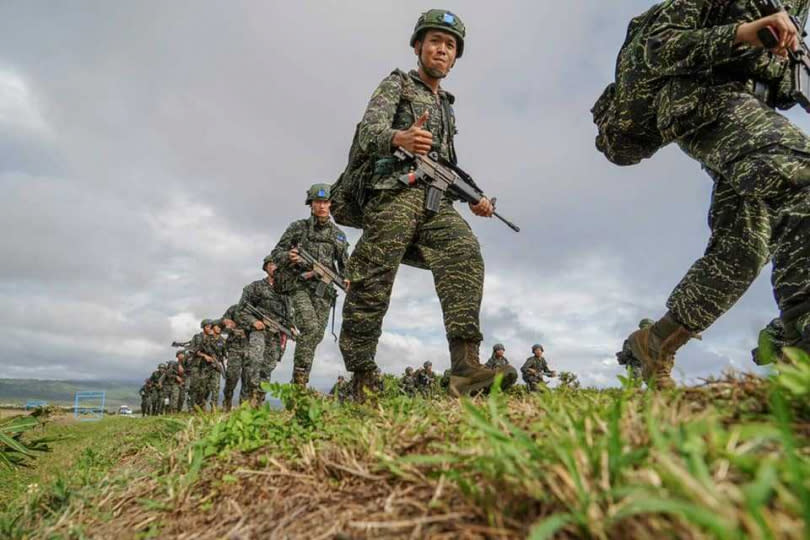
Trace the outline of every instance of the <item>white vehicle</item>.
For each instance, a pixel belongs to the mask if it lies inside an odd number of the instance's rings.
[[[121,415],[132,415],[133,413],[130,407],[126,405],[122,405],[119,407],[118,414]]]

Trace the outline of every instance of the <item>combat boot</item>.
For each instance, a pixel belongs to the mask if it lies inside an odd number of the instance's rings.
[[[364,371],[355,371],[351,380],[351,387],[350,392],[353,400],[358,403],[365,403],[369,393],[374,394],[379,387],[379,381],[376,373],[376,369]]]
[[[479,363],[479,342],[457,339],[452,339],[450,343],[451,369],[448,391],[454,397],[473,394],[490,388],[498,374],[503,374],[501,386],[504,390],[512,386],[517,380],[518,376],[516,370],[510,366],[493,369],[486,368]]]
[[[305,389],[309,380],[309,373],[302,370],[294,369],[292,379],[292,383]]]
[[[640,329],[632,333],[628,338],[628,343],[635,358],[639,360],[641,364],[642,377],[649,387],[653,386],[658,389],[667,389],[675,387],[675,383],[671,376],[671,372],[674,366],[675,352],[696,335],[676,321],[669,312],[665,316],[651,326]]]

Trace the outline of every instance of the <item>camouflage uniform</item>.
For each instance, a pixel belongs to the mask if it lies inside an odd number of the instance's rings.
[[[416,388],[422,395],[427,397],[433,394],[436,380],[436,375],[432,370],[432,365],[428,365],[427,364],[417,370],[414,375]]]
[[[549,367],[545,358],[532,355],[525,362],[521,368],[522,377],[527,386],[529,391],[533,392],[537,390],[539,384],[544,384],[543,374],[550,377],[556,375]]]
[[[496,351],[500,350],[505,351],[505,347],[499,343],[493,346],[493,351],[491,356],[485,364],[485,367],[492,369],[506,367],[510,365],[508,359],[504,356],[497,356]]]
[[[315,279],[306,280],[301,276],[308,268],[290,263],[288,252],[295,246],[300,246],[327,267],[339,273],[344,273],[348,259],[348,243],[345,235],[331,220],[321,223],[312,215],[310,218],[296,221],[289,226],[269,256],[278,267],[277,273],[281,289],[291,297],[295,315],[295,325],[302,334],[296,339],[294,362],[293,382],[304,384],[308,381],[316,348],[322,340],[327,326],[330,310],[335,303],[337,294],[334,287],[327,287],[320,297],[317,292],[319,280]]]
[[[194,336],[190,348],[192,356],[192,379],[190,389],[191,397],[193,406],[205,409],[207,402],[215,407],[218,397],[220,372],[219,363],[224,354],[224,341],[221,337],[211,334],[200,333]],[[213,357],[215,363],[210,363],[197,353],[204,353]]]
[[[272,372],[281,358],[286,346],[286,336],[277,333],[268,328],[262,331],[255,330],[253,325],[258,319],[247,308],[248,303],[261,310],[281,324],[288,326],[296,314],[289,296],[277,292],[277,286],[264,278],[251,283],[244,288],[237,308],[235,321],[241,328],[248,329],[247,361],[242,381],[245,397],[259,404],[264,402],[265,393],[261,388],[262,382],[269,382]]]
[[[693,0],[674,0],[663,7],[659,18],[652,24],[647,49],[647,61],[656,74],[669,79],[656,100],[658,126],[666,142],[676,141],[683,151],[702,164],[715,182],[709,218],[711,235],[704,257],[695,262],[667,300],[668,317],[692,333],[706,329],[741,297],[766,263],[772,248],[774,293],[791,337],[798,342],[799,334],[808,327],[810,308],[808,269],[810,262],[810,138],[768,105],[785,108],[791,105],[788,64],[769,52],[733,44],[738,23],[762,17],[751,0],[716,2]],[[663,340],[674,326],[661,320],[650,331]],[[808,6],[807,0],[794,0],[791,12],[805,19]],[[769,88],[769,95],[753,91],[756,85]],[[688,337],[675,343],[677,349]]]
[[[163,413],[162,386],[161,381],[165,368],[163,369],[159,368],[152,372],[149,379],[151,384],[151,390],[149,395],[151,415],[159,415]]]
[[[416,387],[416,378],[413,369],[409,367],[401,378],[400,385],[402,392],[410,396],[414,396],[417,390]]]
[[[341,402],[342,402],[348,397],[349,393],[349,385],[347,381],[341,376],[338,380],[329,391],[329,395],[335,397]]]
[[[163,382],[164,398],[168,397],[169,403],[165,412],[170,413],[177,413],[182,409],[181,394],[181,389],[184,384],[183,377],[180,371],[180,364],[176,361],[172,361],[168,363],[166,371],[163,377]]]
[[[397,179],[410,167],[392,157],[391,140],[395,130],[407,130],[425,111],[430,114],[423,128],[432,133],[435,151],[444,159],[455,162],[453,139],[456,129],[452,105],[455,97],[440,88],[437,96],[421,80],[415,70],[404,76],[396,72],[384,79],[374,92],[359,128],[359,143],[364,150],[376,157],[375,173],[364,209],[363,234],[349,261],[347,275],[352,284],[344,303],[340,345],[347,369],[351,371],[370,371],[376,368],[374,358],[396,273],[401,262],[431,270],[443,312],[447,338],[480,342],[482,338],[478,319],[483,288],[484,265],[477,239],[466,222],[453,207],[452,200],[446,197],[435,215],[425,210],[425,188],[420,185],[408,188]],[[413,92],[408,101],[400,99],[404,91]]]
[[[248,361],[247,353],[248,337],[247,329],[237,324],[236,328],[227,330],[228,335],[225,347],[225,355],[227,359],[227,367],[225,375],[224,400],[223,405],[226,410],[230,410],[236,385],[241,379],[242,383],[240,390],[239,404],[250,399],[247,389],[246,380]],[[226,311],[222,318],[237,322],[237,311],[238,305],[232,305]]]
[[[149,390],[149,380],[147,379],[144,384],[139,390],[139,394],[141,398],[141,410],[142,416],[146,416],[150,414],[149,407],[149,402],[148,398]]]

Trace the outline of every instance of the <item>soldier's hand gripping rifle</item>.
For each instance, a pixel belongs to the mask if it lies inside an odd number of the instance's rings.
[[[344,278],[339,274],[320,262],[315,257],[300,246],[296,246],[299,255],[302,260],[307,266],[311,266],[313,275],[319,280],[316,290],[316,296],[321,297],[326,293],[327,287],[331,286],[335,286],[340,289],[345,293],[347,292]]]
[[[173,341],[171,345],[173,347],[177,347],[186,348],[190,347],[191,343],[190,339],[189,341],[185,342],[181,342]]]
[[[290,339],[295,340],[300,335],[300,331],[293,325],[286,326],[272,318],[265,312],[252,304],[246,304],[246,308],[252,315],[258,319],[267,327],[277,332],[286,336]]]
[[[435,213],[439,211],[441,200],[445,193],[449,191],[465,202],[475,205],[479,203],[484,196],[470,175],[458,167],[440,159],[433,151],[428,155],[414,154],[399,146],[393,155],[402,161],[410,161],[413,165],[412,170],[398,179],[406,185],[413,185],[419,181],[426,183],[428,187],[425,204],[427,210]],[[521,231],[519,227],[495,212],[492,214],[516,232]],[[491,201],[494,207],[496,199],[492,197]]]
[[[805,111],[810,112],[810,50],[804,40],[807,35],[801,20],[794,15],[789,15],[791,21],[796,28],[799,39],[799,47],[797,51],[789,50],[787,52],[791,62],[793,71],[793,84],[792,97]],[[766,48],[771,49],[778,47],[779,41],[778,37],[770,27],[764,27],[757,32],[757,36]],[[762,13],[766,16],[785,10],[780,0],[757,0],[757,5]]]

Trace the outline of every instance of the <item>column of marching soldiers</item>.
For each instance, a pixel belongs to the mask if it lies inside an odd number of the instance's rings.
[[[478,239],[453,205],[464,201],[475,216],[498,219],[517,233],[521,229],[496,212],[495,203],[459,165],[455,95],[445,90],[444,82],[464,53],[468,35],[463,21],[453,12],[433,8],[420,15],[408,41],[418,62],[415,70],[394,70],[378,84],[356,129],[346,168],[334,185],[316,184],[306,192],[311,216],[291,224],[262,264],[263,277],[245,287],[240,299],[219,318],[201,321],[202,331],[181,345],[174,362],[160,365],[142,388],[144,411],[151,413],[216,407],[221,379],[225,379],[223,408],[230,409],[237,383],[241,381],[240,402],[264,403],[264,388],[290,340],[296,341],[292,383],[307,386],[316,349],[323,337],[340,289],[345,293],[339,348],[352,381],[339,380],[333,392],[362,401],[366,392],[379,390],[382,379],[375,357],[397,270],[402,263],[431,272],[443,315],[451,369],[439,379],[428,364],[416,371],[409,368],[398,385],[405,394],[427,393],[440,381],[452,396],[472,395],[490,388],[498,379],[506,389],[519,378],[498,344],[486,365],[480,361],[479,347],[483,339],[480,321],[485,269]],[[608,85],[591,110],[598,132],[595,146],[610,162],[624,166],[636,164],[673,142],[705,168],[713,183],[707,248],[667,298],[665,313],[656,320],[645,319],[627,337],[616,359],[655,390],[675,387],[672,375],[677,351],[710,327],[740,299],[769,260],[772,264],[772,286],[779,314],[762,332],[752,358],[759,364],[788,359],[784,346],[810,353],[810,137],[776,111],[799,104],[810,113],[810,48],[803,40],[810,0],[795,0],[786,10],[780,2],[714,2],[674,0],[658,3],[630,22],[625,40],[618,53],[614,81]],[[542,386],[543,376],[554,376],[538,343],[521,371],[530,391]],[[330,219],[363,230],[349,261],[347,237]],[[634,263],[643,264],[666,245],[654,245]],[[672,238],[671,224],[663,218],[656,228]]]

